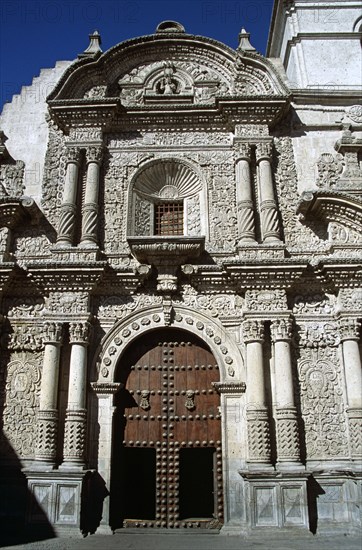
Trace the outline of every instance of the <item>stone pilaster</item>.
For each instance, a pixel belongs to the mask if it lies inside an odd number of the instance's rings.
[[[69,379],[68,398],[65,423],[64,452],[64,461],[61,468],[83,467],[85,463],[86,420],[86,389],[87,367],[87,349],[90,330],[90,324],[87,322],[72,322],[69,327],[71,349]]]
[[[61,344],[62,342],[62,324],[55,322],[46,322],[44,326],[44,333],[43,337],[44,345],[44,355],[41,384],[39,406],[39,411],[37,417],[37,444],[35,458],[36,461],[45,462],[55,466],[57,451],[58,415],[57,403],[58,399],[59,365]]]
[[[291,464],[300,464],[300,445],[297,412],[295,405],[290,342],[292,335],[292,324],[290,318],[281,318],[273,322],[271,326],[271,335],[274,346],[275,372],[275,394],[274,399],[276,406],[277,459],[280,466]]]
[[[248,143],[240,143],[238,146],[238,156],[236,166],[236,192],[237,206],[238,226],[239,246],[247,242],[255,242],[255,224],[251,176],[250,169],[250,160],[251,148]]]
[[[353,459],[358,460],[362,459],[362,381],[361,360],[358,342],[359,342],[361,324],[356,319],[346,318],[342,318],[339,323],[342,344],[347,394],[348,406],[347,413],[349,424],[351,455]]]
[[[257,145],[256,151],[256,155],[258,170],[258,178],[259,194],[261,221],[262,238],[263,242],[276,241],[280,241],[280,229],[274,190],[271,162],[272,144],[268,142],[262,142]]]
[[[263,350],[264,334],[264,325],[263,321],[255,320],[248,320],[243,322],[243,336],[246,347],[246,358],[247,380],[246,388],[247,410],[248,452],[248,460],[249,464],[260,468],[271,467],[271,462],[270,428],[266,399]]]
[[[57,244],[61,246],[70,246],[73,244],[76,210],[77,205],[76,204],[78,188],[79,170],[80,152],[78,148],[70,147],[67,151],[67,162],[66,175],[64,187],[63,197],[60,214],[60,219],[58,233]]]
[[[82,227],[81,246],[93,246],[97,245],[98,206],[99,188],[99,175],[103,152],[101,146],[93,146],[88,148],[86,152],[87,173],[84,204],[82,214]]]

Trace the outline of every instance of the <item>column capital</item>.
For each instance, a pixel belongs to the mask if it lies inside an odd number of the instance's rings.
[[[271,335],[273,342],[280,341],[290,341],[292,337],[292,320],[289,318],[281,318],[273,321],[271,325]]]
[[[266,160],[270,161],[271,160],[272,152],[272,142],[261,142],[257,144],[256,149],[256,159],[258,163],[262,160]]]
[[[89,322],[71,322],[69,326],[70,344],[82,344],[87,345],[89,339],[91,326]]]
[[[77,147],[67,147],[66,150],[65,155],[67,164],[68,163],[72,163],[79,164],[80,160],[80,149]]]
[[[263,343],[264,339],[264,322],[260,320],[248,320],[243,322],[243,332],[244,342],[247,343],[256,342]]]
[[[251,158],[251,145],[247,142],[237,142],[236,144],[235,142],[236,161],[245,160],[249,162],[250,162]]]
[[[103,154],[103,146],[101,145],[94,146],[95,145],[86,148],[86,160],[87,164],[92,163],[90,162],[100,164],[102,160]]]
[[[360,333],[361,323],[357,319],[349,318],[343,318],[339,320],[339,326],[341,341],[348,340],[360,340]]]
[[[50,321],[45,321],[43,328],[43,340],[44,344],[53,344],[60,345],[62,342],[63,333],[62,335],[62,327],[63,327],[62,323]]]

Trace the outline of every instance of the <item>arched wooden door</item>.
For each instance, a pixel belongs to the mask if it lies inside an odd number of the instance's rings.
[[[111,528],[126,527],[147,527],[176,528],[195,527],[218,528],[223,522],[220,402],[219,396],[211,383],[219,381],[219,370],[214,357],[208,348],[199,338],[181,330],[164,329],[139,338],[127,351],[118,365],[117,380],[125,385],[117,396],[113,440],[111,499]]]

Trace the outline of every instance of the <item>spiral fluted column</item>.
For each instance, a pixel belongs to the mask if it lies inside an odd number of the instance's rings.
[[[78,189],[79,170],[80,152],[78,148],[72,147],[67,149],[67,162],[66,173],[62,203],[60,211],[60,218],[58,232],[57,244],[64,246],[71,246],[73,245],[75,221],[77,205],[76,205]]]
[[[249,465],[253,464],[260,468],[271,467],[271,456],[270,433],[269,419],[266,398],[263,349],[264,337],[264,325],[263,321],[257,320],[248,320],[243,322],[243,336],[246,347],[246,358],[247,380],[246,390],[247,404],[248,457]]]
[[[263,242],[276,241],[280,241],[280,229],[277,208],[274,191],[271,162],[272,144],[268,142],[258,143],[256,150],[256,155],[258,170],[259,199],[260,203],[261,226]]]
[[[99,188],[99,180],[100,168],[102,160],[102,147],[97,147],[93,146],[88,148],[86,152],[87,172],[85,194],[84,203],[82,211],[82,227],[81,246],[93,246],[97,245],[98,206]]]
[[[297,413],[295,402],[293,384],[293,375],[290,343],[292,335],[292,321],[288,318],[282,318],[274,321],[271,325],[271,335],[274,346],[275,372],[275,391],[274,400],[276,408],[277,459],[280,466],[294,465],[300,465],[300,445]]]
[[[349,426],[351,450],[351,455],[354,460],[361,460],[362,456],[362,377],[361,360],[359,346],[360,331],[361,323],[354,319],[344,318],[339,321],[346,383],[348,405],[347,412]]]
[[[247,143],[238,144],[238,156],[236,166],[236,188],[237,210],[238,229],[239,245],[248,242],[255,242],[255,226],[254,211],[250,165],[251,146]]]
[[[57,454],[58,414],[58,392],[60,352],[62,340],[62,324],[54,322],[45,322],[43,337],[44,341],[44,353],[39,405],[39,409],[37,417],[37,444],[35,456],[35,461],[45,462],[51,465],[55,465]]]
[[[87,322],[74,322],[70,324],[69,330],[71,349],[69,377],[68,398],[65,423],[64,452],[64,461],[61,468],[83,467],[85,463],[86,421],[86,392],[87,370],[87,349],[90,331],[90,324]]]

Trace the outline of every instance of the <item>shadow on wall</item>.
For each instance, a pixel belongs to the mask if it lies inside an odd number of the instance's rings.
[[[318,527],[318,510],[317,503],[319,495],[325,494],[325,492],[317,481],[311,475],[307,481],[307,491],[308,505],[309,525],[309,529],[312,534],[316,534]]]
[[[56,536],[53,529],[41,507],[34,496],[30,494],[27,488],[27,481],[22,469],[22,465],[14,450],[1,429],[0,438],[0,545],[17,545],[52,538]],[[26,522],[26,516],[29,511],[37,521],[34,525],[27,527]]]

